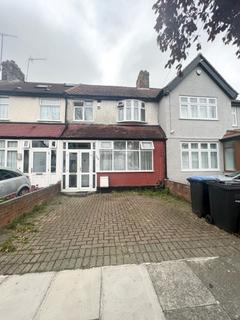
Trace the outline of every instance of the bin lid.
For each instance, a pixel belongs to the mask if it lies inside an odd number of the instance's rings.
[[[240,183],[238,182],[232,182],[226,181],[228,182],[219,181],[221,182],[217,181],[208,181],[207,184],[214,187],[230,191],[234,190],[239,191],[240,191]]]
[[[220,180],[216,177],[212,176],[192,176],[186,179],[190,182],[198,182],[213,181],[218,181]]]

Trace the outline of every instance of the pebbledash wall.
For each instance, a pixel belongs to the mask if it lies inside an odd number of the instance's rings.
[[[23,215],[24,214],[29,212],[36,206],[47,203],[49,201],[60,192],[61,188],[61,184],[60,182],[56,184],[49,187],[43,188],[37,191],[32,192],[24,195],[7,201],[0,204],[0,228],[5,226],[10,223],[15,219]]]
[[[165,176],[165,141],[153,141],[154,145],[153,156],[153,171],[149,172],[103,172],[97,173],[97,183],[98,189],[100,186],[100,176],[109,176],[109,188],[122,187],[132,187],[151,186],[155,186],[160,184],[164,182]]]

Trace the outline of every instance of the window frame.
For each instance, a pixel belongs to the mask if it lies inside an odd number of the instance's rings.
[[[210,121],[218,121],[218,102],[217,97],[199,96],[194,96],[180,95],[179,98],[179,119],[184,120],[191,120]],[[204,105],[206,105],[207,115],[207,117],[200,117],[200,107]],[[197,106],[197,112],[198,116],[196,117],[192,117],[191,114],[191,106],[194,106],[192,105]],[[209,117],[210,113],[210,107],[213,106],[217,109],[215,109],[216,113],[216,117]],[[183,104],[187,106],[187,116],[183,115],[182,108]],[[195,104],[190,102],[190,99],[197,99],[197,101]],[[207,101],[205,104],[200,102],[200,99],[206,99]],[[208,100],[213,99],[215,100],[215,104],[211,104]],[[186,103],[182,103],[182,98],[184,98],[188,100]]]
[[[125,100],[119,101],[117,105],[117,122],[121,123],[122,122],[131,122],[146,123],[146,105],[144,101],[136,99],[127,99]],[[119,110],[123,110],[123,120],[120,120],[119,114],[120,116]],[[127,114],[127,109],[129,110],[130,108],[130,112],[131,116],[130,119],[128,119]],[[135,117],[135,111],[137,107],[138,112],[138,116],[136,120]],[[144,120],[142,120],[142,110],[144,110]],[[136,104],[137,102],[137,106]]]
[[[237,108],[236,106],[232,106],[231,108],[232,120],[232,127],[237,127],[238,125],[237,112]]]
[[[6,111],[5,114],[6,112],[6,117],[3,117],[3,119],[0,115],[0,120],[3,121],[8,121],[9,119],[9,97],[7,96],[0,96],[0,109],[2,106],[6,107]],[[7,103],[2,103],[1,100],[3,99],[7,99]]]
[[[219,143],[215,141],[184,141],[180,142],[180,149],[181,167],[181,171],[184,172],[215,172],[220,171],[220,166],[219,155],[220,157],[219,150]],[[203,152],[207,152],[208,154],[208,168],[203,168],[202,166],[201,153]],[[211,152],[217,152],[217,168],[212,168],[209,166],[211,163]],[[192,168],[192,152],[198,152],[198,162],[199,168]],[[189,168],[183,168],[183,158],[182,153],[184,152],[188,152],[189,164]],[[201,148],[201,144],[206,144],[208,145],[207,149],[203,149]],[[196,149],[191,147],[191,144],[197,144],[198,146]],[[215,144],[216,145],[216,149],[211,149],[211,144]],[[186,149],[183,148],[183,144],[188,144],[188,148]]]
[[[9,168],[14,170],[18,168],[18,155],[19,141],[14,139],[11,140],[7,139],[9,140],[4,139],[0,139],[0,141],[4,141],[4,147],[1,147],[0,145],[0,151],[4,151],[4,163],[3,167]],[[8,153],[10,152],[15,152],[16,154],[16,167],[10,168],[12,167],[8,167]],[[13,147],[9,146],[9,142],[16,142],[16,146]],[[0,166],[2,166],[1,163]]]
[[[93,122],[94,120],[94,101],[92,100],[77,100],[73,101],[73,121],[76,122]],[[88,109],[86,108],[91,108],[92,110],[92,119],[87,120],[85,115],[85,109]],[[76,115],[75,111],[77,108],[81,108],[82,110],[83,119],[76,119]],[[79,105],[74,105],[76,104],[74,103],[79,103]],[[89,103],[91,103],[91,105],[86,105]],[[81,103],[84,105],[80,105]]]
[[[58,98],[40,98],[40,114],[39,121],[50,122],[60,122],[61,120],[61,100]],[[42,108],[45,108],[43,107],[57,108],[58,110],[58,114],[59,118],[57,119],[50,119],[42,118]],[[48,104],[43,103],[44,100],[54,102],[55,100],[55,103],[51,104],[50,103]]]
[[[136,172],[154,172],[154,144],[152,140],[153,149],[142,149],[141,146],[141,142],[146,142],[147,141],[132,140],[117,140],[111,141],[107,140],[105,141],[99,141],[98,155],[99,161],[99,172],[103,173],[104,172],[121,173]],[[116,152],[125,152],[125,170],[115,170],[114,167],[114,153]],[[111,170],[101,170],[101,165],[100,160],[101,154],[100,156],[101,151],[106,151],[111,152]],[[142,164],[141,153],[143,153],[147,151],[151,152],[151,169],[147,170],[140,169],[142,168]],[[128,153],[130,152],[138,152],[138,169],[129,169],[128,162]],[[125,148],[123,149],[114,149],[114,142],[116,142],[117,141],[125,142]],[[134,148],[132,149],[128,148],[128,142],[129,142],[132,141],[138,142],[138,148]],[[112,147],[110,148],[101,148],[101,143],[103,142],[107,142],[111,143]]]

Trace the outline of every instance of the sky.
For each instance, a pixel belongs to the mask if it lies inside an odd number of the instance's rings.
[[[5,38],[4,43],[3,60],[14,60],[25,74],[29,57],[46,59],[42,61],[35,61],[30,64],[28,81],[70,83],[79,83],[135,86],[137,76],[140,70],[148,70],[150,74],[150,86],[160,88],[167,84],[176,74],[176,68],[168,69],[164,68],[170,53],[162,53],[157,45],[157,35],[154,28],[156,18],[152,9],[154,1],[149,0],[38,0],[1,0],[0,9],[0,32],[15,34],[18,38]],[[235,57],[235,48],[224,45],[219,37],[214,43],[207,43],[203,33],[202,38],[202,53],[229,83],[234,89],[240,92],[240,60]],[[189,63],[197,54],[196,49],[191,49],[188,58],[182,65]]]

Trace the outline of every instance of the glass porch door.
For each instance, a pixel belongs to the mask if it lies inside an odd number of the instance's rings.
[[[92,191],[95,187],[95,180],[93,184],[93,179],[95,179],[95,175],[93,175],[93,168],[91,159],[93,155],[92,151],[88,150],[76,150],[72,151],[68,151],[66,159],[67,164],[66,177],[66,190],[73,191]]]

